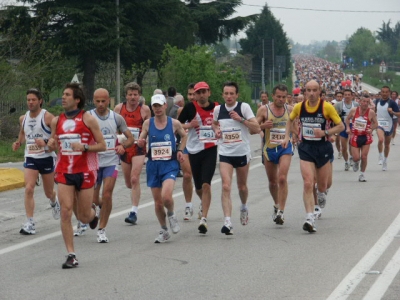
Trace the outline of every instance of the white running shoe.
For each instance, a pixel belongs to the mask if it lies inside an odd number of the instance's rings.
[[[224,225],[221,230],[221,233],[224,233],[226,235],[233,235],[233,228],[231,223],[227,222],[225,222]]]
[[[350,164],[347,162],[345,162],[345,171],[348,171],[350,167]]]
[[[359,182],[366,182],[367,181],[364,175],[365,174],[360,174],[359,177]]]
[[[272,217],[273,221],[275,222],[277,216],[278,210],[278,208],[274,205],[273,207],[274,211]]]
[[[175,214],[172,214],[174,215],[168,217],[170,225],[170,227],[173,233],[175,234],[179,232],[180,230],[180,226],[179,226],[177,218]]]
[[[350,166],[353,166],[354,165],[354,161],[352,157],[351,156],[349,160]]]
[[[159,236],[155,239],[155,243],[163,243],[169,239],[171,237],[168,231],[169,230],[165,230],[163,229],[159,232]]]
[[[206,218],[202,217],[201,219],[198,227],[199,233],[205,234],[208,230],[207,222]]]
[[[191,220],[191,219],[193,215],[193,208],[189,207],[186,207],[185,209],[184,220],[187,221]]]
[[[387,162],[385,161],[383,162],[382,171],[387,171]]]
[[[339,152],[338,155],[338,159],[341,159],[342,157],[342,152]]]
[[[378,165],[382,165],[383,163],[383,156],[379,155],[378,161]]]
[[[327,193],[325,192],[319,192],[317,189],[317,199],[318,203],[321,208],[324,208],[326,204]]]
[[[22,225],[20,232],[21,234],[26,235],[34,235],[36,233],[35,228],[35,224],[33,222],[29,221],[26,222],[26,223]]]
[[[200,220],[202,217],[202,204],[199,205],[198,219]]]
[[[322,209],[320,207],[316,206],[315,205],[314,214],[314,218],[316,219],[320,219],[322,215]]]
[[[105,229],[100,229],[102,230],[98,230],[97,235],[97,239],[98,243],[108,243],[109,241],[107,237],[106,236]]]
[[[283,225],[284,223],[284,218],[283,211],[279,210],[277,213],[275,220],[274,220],[277,225]]]
[[[243,209],[245,210],[241,210],[240,213],[240,221],[243,226],[247,225],[248,223],[248,209]]]
[[[74,232],[74,236],[80,236],[84,234],[88,227],[88,224],[85,224],[79,221],[78,220],[77,228]]]
[[[356,172],[359,170],[359,163],[361,162],[358,161],[356,162],[354,162],[353,167],[353,171]]]
[[[303,229],[304,231],[308,231],[310,233],[315,233],[317,231],[315,225],[315,221],[311,219],[306,219],[305,223],[303,225]]]
[[[57,195],[56,197],[54,205],[53,203],[50,199],[49,201],[52,208],[52,215],[55,220],[61,219],[60,218],[60,212],[61,210],[59,202]]]

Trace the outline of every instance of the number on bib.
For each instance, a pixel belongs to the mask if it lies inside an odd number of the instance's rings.
[[[151,146],[151,156],[152,160],[170,160],[172,156],[172,149],[171,142],[153,142],[155,143],[151,143],[150,148]]]
[[[63,134],[59,136],[59,137],[61,148],[61,154],[64,155],[82,155],[82,151],[74,151],[72,148],[72,144],[75,143],[81,143],[81,135],[79,134]]]
[[[317,129],[321,129],[321,124],[313,123],[303,123],[302,126],[302,134],[304,139],[309,140],[321,140],[321,138],[316,138],[314,130]]]
[[[222,131],[222,135],[223,143],[231,143],[242,142],[241,131],[241,129],[239,128],[228,128],[223,130]]]

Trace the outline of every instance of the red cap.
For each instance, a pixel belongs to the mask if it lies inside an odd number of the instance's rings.
[[[195,84],[194,88],[194,92],[199,91],[197,90],[205,89],[209,90],[209,85],[205,82],[199,82]]]

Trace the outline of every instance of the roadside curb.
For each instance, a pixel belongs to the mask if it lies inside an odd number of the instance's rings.
[[[24,187],[24,174],[21,170],[14,168],[0,168],[0,192],[19,188]]]

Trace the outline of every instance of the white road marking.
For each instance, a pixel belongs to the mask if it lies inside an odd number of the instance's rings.
[[[326,300],[336,300],[338,299],[343,300],[348,298],[352,293],[360,282],[362,281],[366,274],[373,266],[381,256],[386,250],[400,230],[400,214],[398,214],[396,218],[381,237],[375,244],[357,264],[348,274],[336,288]],[[379,299],[378,297],[373,299]]]
[[[47,235],[32,239],[32,240],[20,243],[0,250],[0,255],[1,255],[27,247],[47,240],[61,235],[61,231],[58,231]],[[130,212],[130,208],[125,210],[111,214],[109,218],[110,219],[126,214]],[[138,209],[142,209],[154,205],[153,201],[149,202],[141,205],[139,205]],[[249,167],[250,170],[263,166],[263,164],[259,163]],[[183,195],[183,191],[176,193],[172,197],[177,197]],[[221,177],[212,181],[211,184],[213,184],[217,183],[221,181]],[[255,156],[257,157],[253,157],[253,159],[262,157],[260,156]],[[76,230],[76,226],[72,229]]]

